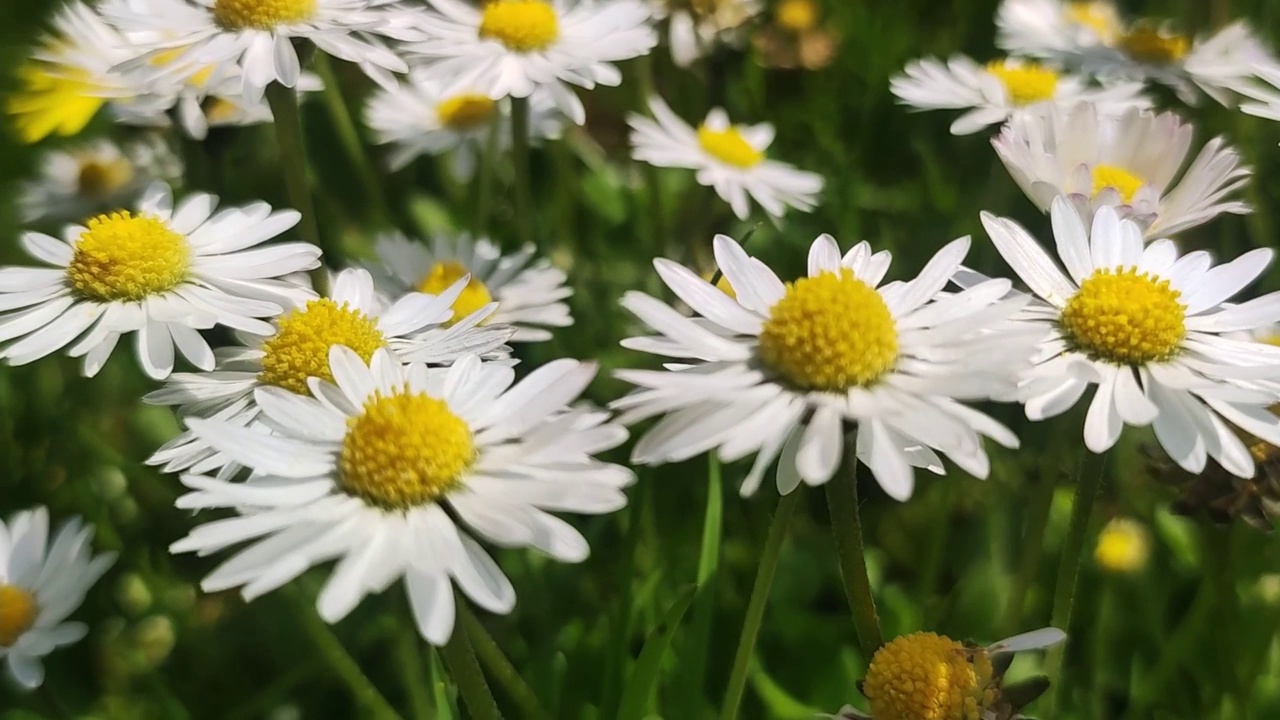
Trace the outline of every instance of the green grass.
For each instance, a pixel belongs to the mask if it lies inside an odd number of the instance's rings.
[[[737,120],[776,124],[775,156],[827,177],[823,204],[814,214],[790,216],[782,229],[739,222],[686,172],[658,172],[656,188],[626,159],[624,113],[636,106],[638,61],[624,65],[628,83],[588,95],[588,128],[533,154],[535,235],[543,251],[570,271],[575,328],[520,354],[528,367],[561,356],[597,359],[603,370],[589,395],[602,404],[626,391],[607,371],[649,362],[617,345],[639,329],[615,302],[626,289],[659,290],[648,260],[659,252],[706,268],[712,234],[752,235],[751,249],[787,277],[802,272],[807,244],[830,231],[846,247],[863,239],[894,252],[896,278],[917,271],[938,247],[957,236],[974,235],[971,265],[1008,275],[977,222],[980,209],[1016,218],[1043,234],[1048,225],[1007,177],[983,135],[951,137],[949,113],[909,114],[892,102],[888,79],[913,57],[961,52],[991,56],[995,0],[826,1],[827,17],[842,39],[833,65],[812,74],[764,70],[745,56],[727,56],[711,72],[678,72],[661,50],[653,58],[656,87],[687,118],[721,101]],[[93,628],[86,641],[49,657],[45,691],[27,696],[0,682],[0,717],[258,718],[358,716],[352,696],[310,637],[306,612],[324,571],[247,605],[235,593],[201,594],[196,585],[217,560],[170,556],[165,548],[193,526],[190,514],[172,508],[179,486],[140,462],[178,428],[168,412],[137,401],[153,385],[138,372],[130,348],[121,348],[98,378],[84,380],[75,361],[56,357],[22,368],[0,367],[0,514],[47,503],[57,518],[80,513],[98,525],[97,546],[123,555],[78,613]],[[520,599],[511,616],[478,618],[553,718],[705,718],[718,714],[767,527],[778,498],[769,481],[754,499],[737,497],[743,463],[723,468],[723,537],[717,564],[700,556],[709,483],[707,461],[703,458],[672,466],[641,469],[627,509],[612,516],[572,520],[592,542],[592,557],[577,567],[557,564],[529,552],[496,552]],[[1116,577],[1084,563],[1059,715],[1072,720],[1280,718],[1280,539],[1243,526],[1216,527],[1170,513],[1171,491],[1151,476],[1138,450],[1150,437],[1130,432],[1114,452],[1086,543],[1111,516],[1137,517],[1152,533],[1152,557],[1139,574]],[[1048,623],[1056,566],[1068,519],[1074,467],[1082,451],[1078,416],[1030,426],[1013,407],[991,411],[1016,428],[1025,445],[1019,452],[994,452],[991,479],[922,477],[915,498],[900,505],[862,477],[868,560],[886,638],[921,629],[988,642]],[[805,490],[793,520],[766,613],[741,717],[797,719],[863,702],[855,686],[865,670],[841,584],[823,494]],[[413,639],[397,589],[367,600],[333,631],[376,687],[403,715],[426,703],[433,718],[465,718],[436,657]],[[1230,257],[1252,247],[1274,246],[1280,200],[1280,126],[1214,107],[1195,111],[1200,140],[1225,133],[1257,170],[1248,192],[1255,214],[1221,218],[1184,235],[1183,244]],[[303,107],[323,233],[354,256],[368,252],[375,216],[320,101]],[[270,127],[216,132],[202,148],[189,147],[188,187],[215,190],[230,202],[259,198],[287,205]],[[402,223],[426,228],[465,226],[471,221],[467,190],[441,181],[436,164],[427,161],[381,180]],[[1022,621],[1004,613],[1026,542],[1022,528],[1046,482],[1058,488]],[[14,186],[31,170],[34,154],[0,131],[0,258],[18,263]],[[44,0],[5,0],[0,9],[0,88],[53,6]],[[1184,19],[1189,28],[1207,27],[1210,4],[1150,1],[1129,9]],[[1274,34],[1280,10],[1273,0],[1235,0],[1229,11]],[[510,192],[498,192],[490,225],[505,244],[517,238]],[[1033,675],[1044,661],[1033,653],[1017,659],[1012,676]],[[368,89],[357,73],[339,71],[350,98]],[[515,698],[499,688],[498,699],[507,717],[524,717]],[[657,675],[653,693],[632,687],[642,668]],[[704,682],[690,682],[690,668],[706,667]],[[690,598],[701,569],[709,583]],[[1273,271],[1260,289],[1280,288]],[[91,132],[113,132],[101,118]]]

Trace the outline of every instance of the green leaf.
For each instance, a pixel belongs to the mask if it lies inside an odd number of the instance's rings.
[[[668,648],[683,617],[697,594],[697,586],[689,585],[679,591],[675,600],[664,614],[661,622],[651,630],[627,682],[623,695],[618,720],[642,720],[646,715],[651,694],[658,677],[662,658]]]

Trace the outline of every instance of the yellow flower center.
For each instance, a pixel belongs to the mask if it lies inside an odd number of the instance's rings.
[[[1075,23],[1090,28],[1106,44],[1113,44],[1121,33],[1121,29],[1119,17],[1114,5],[1105,0],[1076,0],[1069,3],[1065,13],[1068,20]]]
[[[445,402],[421,393],[411,394],[406,391],[391,395],[374,394],[366,402],[360,415],[350,418],[339,460],[340,483],[345,491],[381,508],[401,510],[435,501],[460,484],[461,476],[474,459],[475,451],[471,430],[465,421],[453,414]]]
[[[1092,169],[1092,196],[1095,197],[1107,188],[1114,188],[1119,194],[1123,203],[1130,203],[1144,182],[1140,177],[1118,166],[1099,164]]]
[[[559,18],[551,4],[542,0],[493,0],[485,6],[479,30],[479,37],[497,40],[511,50],[522,53],[546,49],[559,38]]]
[[[1148,535],[1142,525],[1133,520],[1125,518],[1115,518],[1106,525],[1100,534],[1095,550],[1095,558],[1099,566],[1108,571],[1118,573],[1130,573],[1141,569],[1146,563],[1149,553]]]
[[[845,269],[839,274],[825,273],[791,283],[782,299],[774,305],[759,337],[759,356],[764,363],[794,385],[804,390],[843,391],[852,387],[870,385],[892,368],[898,357],[898,338],[895,320],[878,292]]]
[[[1174,63],[1183,59],[1190,49],[1190,41],[1186,36],[1178,34],[1166,34],[1154,27],[1143,25],[1128,30],[1119,40],[1120,47],[1132,58],[1141,62],[1161,65]]]
[[[870,702],[871,715],[877,720],[979,720],[984,694],[978,668],[969,661],[969,653],[959,643],[934,633],[917,632],[897,638],[878,649],[872,659],[862,689]]]
[[[474,129],[488,124],[492,117],[495,109],[495,102],[486,96],[477,94],[461,94],[443,100],[437,105],[436,109],[440,122],[447,128],[458,131],[465,131]]]
[[[77,179],[77,191],[80,196],[98,200],[102,200],[110,197],[133,179],[134,171],[130,162],[121,158],[104,162],[94,159],[86,159],[81,163]]]
[[[232,31],[249,30],[273,30],[279,25],[303,22],[311,18],[316,10],[316,0],[216,0],[211,11],[217,24],[224,29]]]
[[[257,378],[264,384],[277,386],[302,395],[310,394],[306,378],[317,377],[327,381],[333,380],[329,362],[329,351],[334,346],[347,346],[368,363],[376,351],[388,345],[375,321],[360,311],[327,298],[308,301],[305,306],[293,310],[278,319],[276,334],[263,343],[262,370]]]
[[[24,589],[11,585],[0,583],[0,648],[8,648],[16,644],[20,637],[34,625],[38,610],[34,596]]]
[[[209,123],[212,124],[229,123],[241,113],[240,107],[232,101],[218,97],[209,97],[203,105],[203,110]]]
[[[1047,67],[1034,63],[1010,64],[1002,60],[988,63],[987,70],[1002,82],[1012,102],[1016,105],[1026,105],[1045,101],[1051,99],[1055,96],[1058,80],[1057,72]]]
[[[1119,364],[1140,364],[1167,359],[1176,352],[1185,334],[1185,306],[1179,301],[1180,292],[1172,288],[1168,280],[1158,279],[1132,267],[1119,269],[1099,269],[1082,283],[1080,289],[1068,302],[1061,315],[1062,326],[1077,347],[1095,358]]]
[[[95,217],[88,222],[87,229],[76,242],[72,258],[66,270],[69,284],[84,297],[101,302],[135,301],[171,290],[188,278],[190,267],[190,250],[185,237],[171,230],[166,223],[155,217],[146,215],[133,216],[128,210]]]
[[[702,124],[697,131],[697,138],[702,149],[713,157],[729,165],[742,168],[751,168],[764,160],[764,154],[750,145],[735,126],[722,130],[714,130]]]
[[[814,28],[818,21],[818,8],[813,0],[782,0],[775,10],[775,20],[778,26],[790,32],[798,34],[806,32]]]
[[[468,283],[451,307],[454,312],[453,318],[445,325],[450,326],[470,315],[493,301],[492,296],[485,284],[473,274]],[[420,282],[417,289],[426,294],[439,295],[468,274],[467,268],[458,262],[448,261],[435,264]]]
[[[52,134],[63,136],[73,136],[81,132],[106,102],[103,92],[104,88],[83,71],[72,67],[31,60],[19,67],[16,73],[21,85],[7,100],[6,111],[12,115],[21,140],[28,144],[37,142]]]

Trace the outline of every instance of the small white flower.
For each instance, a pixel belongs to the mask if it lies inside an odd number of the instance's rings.
[[[748,26],[763,10],[763,3],[759,0],[715,0],[709,3],[682,3],[669,0],[652,0],[654,16],[659,19],[668,18],[668,42],[673,62],[679,67],[688,67],[700,58],[712,53],[718,46],[741,47],[745,40]]]
[[[1224,303],[1264,273],[1274,254],[1270,249],[1255,249],[1228,263],[1210,268],[1210,256],[1201,250],[1179,257],[1173,242],[1163,238],[1144,246],[1140,225],[1120,218],[1109,206],[1098,209],[1089,230],[1066,199],[1058,199],[1051,211],[1056,246],[1065,274],[1031,235],[1015,222],[983,212],[982,221],[999,252],[1042,301],[1028,308],[1026,318],[1049,333],[1021,387],[1027,416],[1034,421],[1056,416],[1074,406],[1092,384],[1097,386],[1084,426],[1085,446],[1099,454],[1115,444],[1124,426],[1153,426],[1157,438],[1173,460],[1189,472],[1201,473],[1209,456],[1233,474],[1248,478],[1254,474],[1254,460],[1227,421],[1272,444],[1280,444],[1280,419],[1267,409],[1279,396],[1259,385],[1280,380],[1280,348],[1257,342],[1231,339],[1223,334],[1254,330],[1280,320],[1280,292],[1230,307]]]
[[[156,180],[174,178],[181,174],[181,162],[162,141],[140,141],[121,146],[103,138],[80,146],[47,151],[41,159],[38,177],[23,184],[19,199],[23,222],[52,221],[80,221],[96,213],[130,205],[137,200],[143,190]]]
[[[659,167],[693,169],[699,184],[711,187],[730,206],[737,217],[744,220],[750,216],[750,199],[754,199],[772,219],[781,218],[790,207],[807,212],[814,208],[824,183],[821,176],[766,157],[766,151],[774,139],[774,127],[766,123],[749,126],[732,125],[723,109],[714,108],[696,130],[680,118],[659,98],[655,96],[648,101],[654,119],[637,114],[628,116],[634,159]]]
[[[1132,107],[1149,108],[1150,99],[1142,95],[1143,85],[1137,82],[1123,83],[1105,87],[1091,87],[1085,78],[1062,73],[1050,67],[1032,62],[1014,59],[998,60],[982,66],[966,56],[956,54],[945,63],[932,58],[913,61],[906,66],[904,73],[891,79],[891,89],[900,102],[919,110],[947,109],[968,110],[950,126],[952,134],[961,135],[977,132],[990,125],[1002,123],[1015,113],[1052,104],[1071,105],[1077,102],[1089,102],[1097,105],[1099,114],[1115,114]]]
[[[1112,47],[1124,33],[1124,23],[1114,4],[1109,0],[1002,0],[996,18],[997,33],[996,45],[1009,54],[1043,59],[1048,62],[1069,67],[1079,65],[1083,56],[1092,51]]]
[[[569,85],[590,89],[598,85],[615,86],[621,82],[621,73],[613,63],[647,54],[657,44],[657,35],[651,25],[651,9],[641,0],[495,0],[479,7],[461,0],[426,0],[431,10],[414,18],[427,39],[405,46],[409,52],[423,57],[428,75],[443,85],[445,94],[478,90],[494,101],[505,97],[526,98],[541,88],[576,125],[585,122],[585,109]]]
[[[361,358],[370,358],[378,349],[388,348],[399,361],[442,364],[470,354],[488,356],[508,350],[503,344],[514,331],[506,325],[477,326],[491,316],[497,304],[489,303],[456,318],[450,308],[465,290],[466,277],[441,289],[439,296],[412,292],[395,294],[396,302],[389,302],[376,291],[371,275],[363,269],[346,269],[332,277],[329,296],[308,300],[277,319],[270,337],[239,333],[240,346],[222,348],[216,354],[219,363],[213,372],[171,374],[165,387],[143,397],[150,404],[178,406],[179,416],[211,418],[244,426],[260,425],[261,411],[253,397],[257,387],[278,387],[306,396],[313,378],[330,381],[329,348],[340,345],[353,349]],[[232,479],[241,467],[188,431],[170,440],[148,459],[148,464],[162,465],[165,472],[217,473],[220,479]]]
[[[337,565],[316,601],[319,614],[327,623],[342,620],[367,594],[381,592],[403,579],[418,631],[431,644],[444,645],[453,630],[455,613],[453,585],[489,612],[508,613],[515,604],[514,587],[472,534],[503,547],[534,547],[563,562],[579,562],[590,554],[584,537],[551,512],[602,514],[620,509],[627,502],[623,489],[635,480],[629,469],[595,460],[594,455],[622,444],[628,433],[600,412],[570,407],[596,374],[596,366],[567,359],[548,363],[513,385],[514,370],[470,356],[445,369],[401,365],[388,350],[378,350],[368,366],[349,348],[333,347],[329,361],[336,384],[312,381],[313,399],[268,386],[255,390],[256,399],[275,435],[213,420],[190,420],[190,427],[201,437],[255,472],[245,483],[229,483],[198,476],[184,476],[182,482],[194,491],[177,500],[182,509],[232,508],[238,516],[201,525],[171,547],[172,551],[208,554],[249,542],[201,583],[208,593],[239,587],[249,600],[278,588],[311,567],[337,558]]]
[[[1146,238],[1166,237],[1204,223],[1222,213],[1242,214],[1252,211],[1247,203],[1229,197],[1247,183],[1252,171],[1240,163],[1239,154],[1220,137],[1210,140],[1180,175],[1195,129],[1172,112],[1156,114],[1134,109],[1117,116],[1103,116],[1094,105],[1081,103],[1073,108],[1056,108],[1016,115],[992,142],[1003,163],[1030,199],[1044,212],[1060,194],[1069,198],[1088,223],[1092,212],[1102,206],[1110,206],[1144,226]]]
[[[574,323],[565,299],[572,295],[565,273],[545,259],[534,260],[536,248],[529,246],[505,256],[496,244],[485,238],[473,239],[466,235],[450,236],[438,233],[427,243],[412,241],[400,234],[386,234],[377,239],[375,249],[378,260],[369,266],[381,288],[393,296],[414,290],[437,295],[467,276],[470,280],[452,303],[456,318],[466,317],[495,300],[498,308],[486,321],[514,326],[513,342],[532,342],[549,340],[553,335],[545,328],[568,327]]]
[[[449,154],[454,175],[463,181],[471,178],[489,142],[495,142],[495,151],[503,152],[511,144],[509,99],[491,100],[487,94],[476,89],[446,93],[444,84],[415,69],[409,74],[409,81],[394,88],[376,91],[369,100],[365,112],[366,124],[374,131],[377,143],[393,145],[388,162],[392,170],[400,170],[419,156]],[[545,92],[535,92],[530,97],[530,137],[534,142],[546,138],[559,138],[563,128],[563,118]]]
[[[716,262],[735,293],[732,297],[678,264],[659,258],[654,266],[671,291],[697,314],[691,318],[644,292],[628,292],[621,303],[659,335],[625,340],[623,346],[672,359],[666,370],[625,370],[616,375],[640,389],[613,403],[624,424],[665,415],[636,445],[632,461],[647,464],[677,462],[713,450],[727,463],[755,454],[755,461],[741,488],[744,496],[757,490],[764,473],[778,458],[777,487],[785,495],[802,484],[819,485],[831,479],[843,460],[846,432],[856,427],[856,453],[889,495],[902,501],[912,496],[915,466],[943,473],[939,452],[976,477],[985,477],[989,469],[983,435],[1011,448],[1019,443],[1011,431],[960,401],[1010,396],[1043,330],[1008,320],[1027,299],[1002,300],[1011,287],[1007,280],[991,280],[956,295],[939,295],[970,248],[966,237],[945,246],[913,281],[881,284],[891,260],[888,252],[873,253],[864,241],[842,257],[834,240],[824,234],[810,246],[807,277],[787,285],[727,236],[714,238]]]
[[[115,553],[92,555],[93,526],[85,527],[77,517],[62,525],[50,542],[48,512],[43,506],[13,515],[7,524],[0,520],[0,660],[4,660],[12,677],[24,688],[33,689],[44,683],[44,670],[41,659],[56,649],[79,641],[88,633],[84,623],[65,621],[83,602],[87,592],[115,561]]]
[[[68,355],[84,358],[84,375],[95,376],[124,334],[136,333],[138,360],[149,377],[166,378],[174,367],[175,349],[203,371],[214,368],[214,354],[198,331],[220,325],[252,333],[269,334],[273,326],[259,318],[278,316],[284,307],[310,295],[310,291],[283,280],[282,276],[319,266],[320,249],[305,243],[286,243],[254,248],[293,227],[301,217],[295,210],[275,211],[262,202],[215,212],[217,198],[206,194],[192,194],[174,209],[169,188],[157,182],[143,194],[136,214],[125,211],[97,216],[83,226],[69,226],[62,240],[33,231],[22,235],[21,244],[31,256],[53,267],[0,267],[0,342],[15,341],[0,350],[0,357],[15,365],[30,363],[70,345]]]

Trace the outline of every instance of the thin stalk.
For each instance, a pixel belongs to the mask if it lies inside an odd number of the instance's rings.
[[[440,652],[465,704],[473,720],[502,720],[502,716],[481,669],[468,636],[467,628],[462,624],[456,624],[449,640]],[[459,598],[459,607],[463,601]]]
[[[829,481],[825,487],[834,538],[844,586],[864,660],[868,661],[884,642],[869,577],[864,548],[856,477],[857,461],[854,437],[851,433],[846,439],[842,471]]]
[[[542,706],[535,693],[500,648],[481,622],[467,605],[460,605],[458,609],[461,621],[474,646],[477,655],[480,661],[497,683],[507,694],[520,710],[524,717],[536,720],[549,720],[550,716]]]
[[[1096,473],[1089,471],[1086,466],[1091,464],[1082,460],[1070,519],[1057,576],[1050,625],[1065,631],[1069,634],[1075,594],[1084,555],[1086,535],[1096,498],[1100,490],[1106,466],[1106,454],[1098,456]],[[1055,684],[1056,690],[1050,694],[1047,716],[1051,718],[1056,717],[1058,701],[1067,684],[1063,680],[1061,673],[1065,649],[1068,641],[1055,646],[1049,650],[1046,666],[1046,673]]]
[[[400,720],[400,716],[364,673],[332,631],[331,627],[320,619],[309,602],[299,592],[292,592],[292,598],[298,606],[298,615],[307,634],[325,661],[346,685],[358,704],[368,710],[372,717],[388,720]]]
[[[1055,492],[1055,483],[1049,478],[1043,476],[1034,488],[1023,534],[1017,572],[1004,614],[1006,622],[1004,636],[1012,636],[1022,628],[1022,619],[1028,593],[1038,574],[1050,514]]]
[[[323,249],[326,264],[336,267],[341,265],[342,253],[335,247],[326,246],[321,242],[315,210],[309,185],[301,121],[296,92],[277,83],[273,83],[266,88],[266,97],[274,117],[274,122],[288,196],[295,209],[301,214],[299,232],[303,240]],[[328,279],[323,266],[313,271],[312,276],[318,291],[327,289]]]
[[[314,68],[324,83],[323,99],[330,118],[349,163],[354,167],[365,189],[368,200],[375,213],[376,219],[382,222],[389,222],[391,217],[386,194],[377,171],[368,156],[349,108],[327,54],[317,53],[314,60]]]
[[[722,469],[719,459],[712,451],[708,456],[708,493],[705,511],[697,576],[698,596],[695,602],[691,624],[684,640],[687,648],[681,676],[685,700],[680,706],[693,712],[700,707],[708,650],[711,646],[711,633],[715,607],[715,582],[718,574],[723,525]]]
[[[511,98],[512,118],[511,122],[513,163],[515,174],[514,182],[515,200],[515,219],[517,227],[517,234],[522,244],[532,243],[534,236],[532,225],[531,202],[530,198],[531,184],[529,157],[529,98]]]
[[[396,650],[404,687],[409,700],[409,704],[414,720],[428,720],[433,717],[429,689],[430,679],[423,664],[421,641],[412,618],[411,610],[406,602],[402,604],[405,618],[408,622],[407,628],[398,633]]]
[[[740,636],[720,720],[735,720],[743,697],[757,638],[789,523],[801,493],[797,490],[782,496],[775,511],[761,555],[760,563],[749,601]]]

